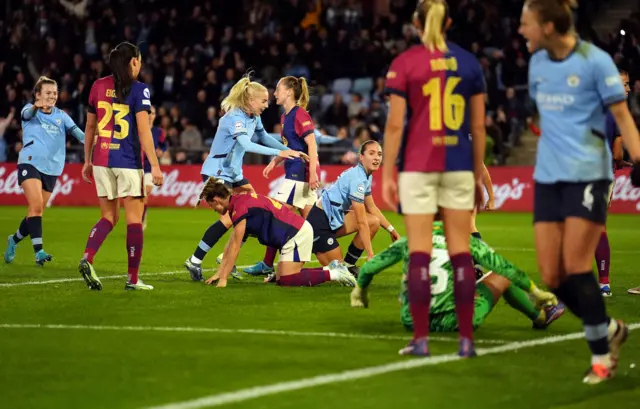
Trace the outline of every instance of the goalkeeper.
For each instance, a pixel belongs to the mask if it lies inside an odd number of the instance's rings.
[[[477,281],[473,322],[474,330],[479,327],[501,297],[512,307],[527,316],[532,322],[535,329],[543,329],[563,314],[564,306],[558,303],[557,298],[551,293],[540,290],[524,273],[504,258],[496,253],[481,240],[471,236],[470,248],[474,263],[490,271]],[[453,332],[458,330],[453,289],[454,272],[448,254],[442,222],[434,222],[432,239],[433,247],[429,269],[431,279],[430,332]],[[375,275],[400,261],[404,261],[402,287],[400,296],[401,308],[401,323],[410,331],[413,325],[409,307],[407,283],[408,248],[406,237],[403,237],[360,267],[357,286],[351,294],[351,306],[356,307],[368,307],[368,288]]]

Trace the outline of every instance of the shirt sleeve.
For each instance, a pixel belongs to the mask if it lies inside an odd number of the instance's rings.
[[[385,93],[398,95],[406,99],[407,98],[408,90],[406,73],[404,67],[404,62],[401,56],[399,56],[394,59],[386,76],[385,89]]]
[[[21,113],[21,121],[28,121],[32,119],[33,117],[33,112],[32,110],[33,104],[29,103],[22,108]]]
[[[151,108],[150,92],[147,86],[143,84],[143,85],[137,88],[137,90],[133,96],[134,115],[140,112],[145,111],[149,112]]]
[[[315,129],[315,126],[311,117],[307,111],[301,108],[299,108],[296,113],[294,124],[295,131],[299,138],[303,139],[307,136],[313,134]]]
[[[364,201],[367,188],[366,187],[366,181],[359,180],[355,178],[350,180],[349,187],[349,191],[348,196],[350,200],[355,201],[359,203],[363,203]]]
[[[229,118],[231,121],[229,132],[234,138],[235,139],[242,135],[248,135],[247,126],[246,128],[246,123],[242,118],[238,117],[234,118]]]
[[[91,87],[88,100],[88,112],[94,114],[96,114],[97,110],[97,99],[96,92],[97,94],[96,86],[96,82],[94,82]]]
[[[483,71],[481,66],[475,57],[472,57],[472,64],[473,68],[472,72],[471,93],[472,97],[473,95],[484,94],[486,91],[486,84]]]
[[[82,143],[84,143],[85,136],[83,131],[79,128],[66,112],[63,112],[63,121],[65,129],[65,133],[72,136]]]
[[[246,133],[239,134],[236,138],[238,142],[245,150],[245,151],[259,154],[264,155],[277,156],[281,150],[265,146],[252,142]],[[265,136],[270,139],[272,139],[267,135]],[[274,139],[273,142],[277,142]]]
[[[592,64],[594,72],[594,78],[596,83],[597,91],[604,105],[608,106],[615,103],[626,100],[626,94],[617,68],[609,55],[601,51],[602,52],[597,53]]]

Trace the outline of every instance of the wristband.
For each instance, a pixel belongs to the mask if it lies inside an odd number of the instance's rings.
[[[391,225],[390,225],[385,229],[390,233],[391,233],[395,230],[393,226]]]

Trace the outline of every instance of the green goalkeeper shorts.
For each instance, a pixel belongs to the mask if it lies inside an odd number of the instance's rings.
[[[480,326],[491,311],[494,304],[493,295],[489,288],[482,283],[476,283],[476,290],[477,295],[474,304],[473,328],[476,329]],[[458,332],[458,324],[455,310],[440,314],[430,314],[430,332]],[[403,304],[401,308],[401,321],[404,327],[408,330],[413,330],[413,324],[409,306],[408,304]]]

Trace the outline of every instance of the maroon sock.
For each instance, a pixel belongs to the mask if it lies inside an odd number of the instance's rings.
[[[127,225],[127,232],[126,243],[128,258],[128,281],[132,284],[137,284],[138,280],[138,275],[143,245],[143,236],[142,223],[133,224]]]
[[[91,231],[88,238],[83,257],[90,263],[93,263],[94,258],[99,249],[110,232],[112,231],[113,227],[112,223],[108,220],[102,217],[94,226]]]
[[[608,237],[606,231],[601,234],[596,250],[595,255],[598,270],[599,282],[602,284],[609,284],[610,256],[610,247]]]
[[[329,271],[322,268],[317,268],[313,269],[303,269],[298,273],[280,277],[276,284],[282,286],[313,286],[321,284],[330,280],[330,276]]]
[[[267,247],[263,261],[268,267],[273,267],[275,258],[277,253],[277,248],[271,247]]]
[[[473,264],[473,260],[470,253],[462,253],[451,256],[451,261],[454,272],[454,293],[459,330],[460,336],[469,339],[473,339],[473,322],[475,290],[475,273]]]
[[[429,314],[431,298],[431,280],[429,274],[430,255],[423,252],[410,253],[408,280],[408,293],[410,309],[414,325],[414,339],[423,338],[429,336]]]

